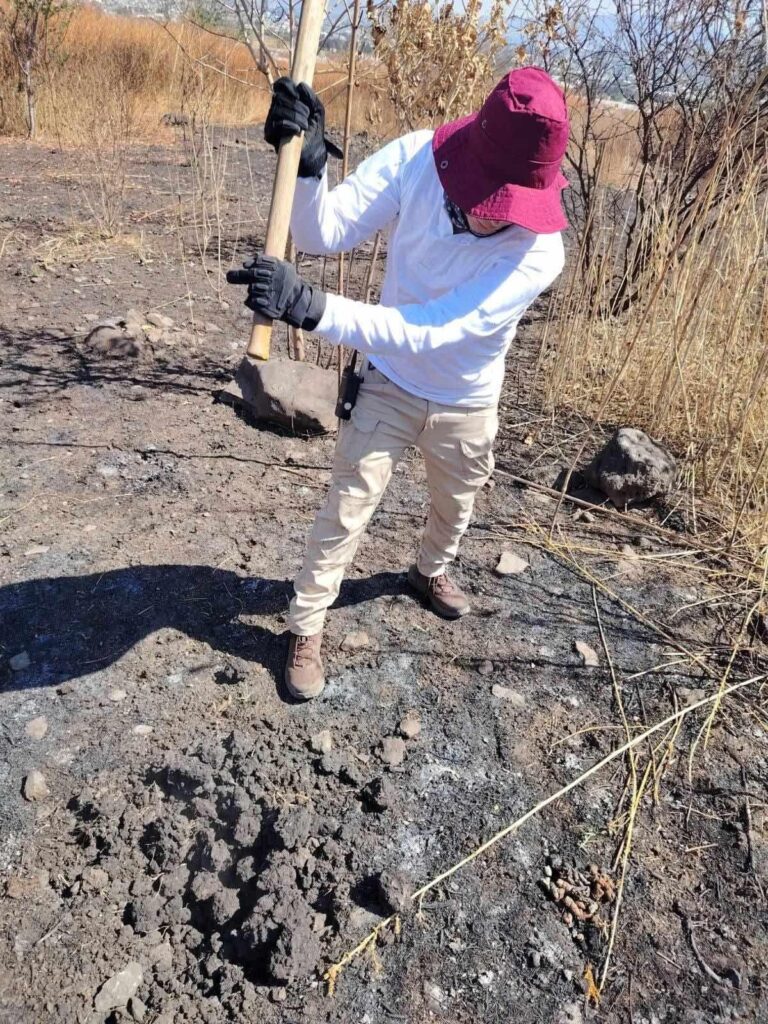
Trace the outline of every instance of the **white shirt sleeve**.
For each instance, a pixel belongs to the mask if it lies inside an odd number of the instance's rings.
[[[512,261],[502,261],[475,279],[426,303],[395,306],[371,305],[328,293],[326,309],[315,331],[334,343],[352,346],[362,352],[374,354],[419,354],[473,339],[492,358],[505,343],[523,313],[541,292],[553,282],[563,267],[553,260],[548,268],[516,266]]]
[[[298,250],[315,255],[321,255],[348,251],[386,227],[397,217],[400,207],[400,168],[408,158],[408,136],[388,144],[360,164],[358,168],[333,190],[328,192],[327,167],[320,178],[298,178],[291,218],[291,234]]]

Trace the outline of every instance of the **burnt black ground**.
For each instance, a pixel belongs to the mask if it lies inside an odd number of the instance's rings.
[[[606,939],[591,928],[580,946],[538,883],[552,857],[578,868],[612,864],[619,839],[626,768],[619,761],[429,894],[419,912],[343,972],[334,999],[326,997],[320,973],[360,940],[385,911],[376,875],[394,869],[422,885],[609,751],[623,736],[587,577],[543,543],[555,508],[548,496],[514,488],[502,473],[481,497],[455,573],[473,597],[474,613],[455,625],[437,620],[408,593],[402,577],[416,547],[428,497],[418,458],[404,460],[371,526],[326,632],[329,685],[324,699],[300,708],[285,700],[279,684],[285,611],[307,531],[327,483],[333,440],[292,438],[247,424],[213,399],[242,354],[248,327],[235,295],[217,295],[202,267],[188,204],[180,227],[177,196],[190,176],[182,143],[132,151],[124,226],[115,240],[101,239],[87,197],[95,182],[81,155],[7,143],[2,148],[2,508],[0,512],[0,866],[6,887],[0,910],[0,1019],[22,1023],[119,1020],[122,1011],[95,1013],[93,999],[103,982],[134,960],[143,966],[140,996],[150,1022],[211,1021],[514,1021],[526,1024],[755,1021],[766,1017],[766,746],[756,695],[729,703],[688,779],[687,753],[702,716],[684,725],[659,788],[639,817],[609,982],[599,1008],[585,1003],[583,972],[602,965]],[[717,666],[728,623],[697,603],[710,592],[710,568],[665,534],[575,519],[563,510],[556,541],[652,624],[602,594],[599,608],[630,722],[654,722],[713,681],[689,664],[679,668],[653,622],[672,632],[682,646]],[[535,316],[512,356],[497,461],[520,476],[568,449],[568,424],[543,424],[526,386],[536,337]],[[252,133],[248,148],[223,134],[228,155],[222,266],[246,253],[263,225],[272,159]],[[176,328],[131,360],[96,356],[83,342],[90,324],[132,308],[172,316]],[[422,721],[400,767],[382,763],[379,744],[411,709]],[[505,546],[529,560],[526,572],[501,580],[492,570]],[[23,800],[21,784],[32,768],[44,773],[51,795],[36,804]],[[325,763],[311,748],[311,736],[328,728],[335,746]],[[345,636],[364,629],[370,641],[356,653],[341,649]],[[601,667],[584,668],[573,641],[593,646]],[[387,779],[388,806],[377,810],[365,793]],[[763,648],[737,672],[743,678],[765,665]],[[28,736],[27,724],[43,715],[49,728],[41,739]],[[753,861],[748,858],[745,793],[749,796]],[[367,266],[361,256],[352,267],[357,289]],[[24,651],[29,667],[12,670],[11,659]],[[496,683],[515,692],[517,700],[493,695]]]

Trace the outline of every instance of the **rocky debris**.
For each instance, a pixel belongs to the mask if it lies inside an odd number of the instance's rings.
[[[32,770],[25,778],[23,782],[22,791],[24,798],[30,802],[37,802],[45,799],[50,795],[50,791],[43,773],[38,770]]]
[[[47,553],[50,549],[50,547],[45,545],[34,545],[24,551],[24,557],[31,557]]]
[[[525,697],[517,691],[499,684],[494,684],[491,689],[492,695],[508,704],[512,707],[519,709],[525,708],[526,702]]]
[[[573,516],[573,522],[583,522],[589,524],[594,523],[596,518],[593,512],[587,509],[579,508]]]
[[[130,327],[125,321],[110,321],[95,326],[84,339],[83,345],[94,354],[109,358],[137,358],[142,354],[143,340],[143,333],[134,327]]]
[[[502,576],[518,574],[524,571],[530,567],[527,561],[511,551],[505,550],[501,554],[495,570],[497,575]]]
[[[146,736],[150,734],[154,731],[152,726],[147,724],[141,723],[135,726],[132,731],[135,735],[142,736]]]
[[[492,661],[486,659],[481,662],[478,666],[477,670],[479,674],[483,676],[487,676],[493,674],[494,670],[494,666]]]
[[[171,329],[174,325],[174,320],[168,316],[156,311],[148,312],[144,319],[147,324],[162,329]]]
[[[371,781],[362,791],[361,795],[366,805],[375,811],[381,812],[391,808],[397,801],[397,790],[391,781],[385,777],[380,777]]]
[[[12,671],[22,671],[28,668],[32,662],[27,651],[21,651],[9,659],[9,664]]]
[[[347,652],[356,652],[364,649],[370,646],[371,641],[369,635],[364,631],[358,631],[347,634],[340,645],[340,649]]]
[[[560,860],[549,858],[539,885],[561,911],[563,921],[571,930],[573,936],[581,945],[585,940],[585,930],[587,925],[599,932],[604,931],[608,923],[602,912],[616,900],[616,885],[606,870],[593,863],[584,871],[563,864]]]
[[[421,724],[419,716],[416,711],[409,711],[401,720],[398,726],[398,730],[401,736],[407,740],[416,738],[421,733]]]
[[[412,879],[405,872],[394,870],[384,870],[377,878],[377,895],[388,914],[399,913],[404,913],[410,908],[412,903],[411,896],[414,890]]]
[[[641,430],[626,427],[618,429],[604,447],[585,468],[584,475],[589,483],[606,495],[618,508],[623,508],[631,502],[648,500],[668,495],[674,488],[677,481],[677,466],[674,458],[669,451],[654,441]]]
[[[311,736],[310,741],[310,748],[314,753],[321,754],[329,753],[333,748],[333,738],[330,730],[323,730]]]
[[[384,763],[390,766],[398,766],[402,764],[406,755],[406,745],[402,738],[398,737],[390,736],[384,738],[381,742],[379,749],[379,756]]]
[[[48,731],[48,720],[43,716],[39,716],[28,721],[25,727],[25,733],[27,737],[36,740],[40,740],[44,738]]]
[[[127,696],[127,692],[122,689],[113,689],[108,693],[109,700],[113,702],[118,703],[124,700]]]
[[[218,394],[218,399],[243,410],[257,419],[277,424],[299,434],[331,433],[336,431],[338,422],[335,413],[338,385],[337,372],[323,369],[315,364],[286,359],[274,358],[266,362],[258,362],[245,357],[240,364],[234,380]]]
[[[585,642],[577,639],[574,643],[574,648],[580,657],[585,667],[599,667],[599,659],[597,653],[590,645]]]
[[[94,1008],[99,1013],[105,1014],[112,1010],[125,1008],[143,982],[143,971],[141,966],[138,962],[132,961],[121,971],[109,978],[98,991],[94,999]]]
[[[142,1000],[135,995],[128,1000],[127,1008],[130,1016],[138,1024],[142,1024],[146,1020],[148,1011],[146,1006]]]
[[[109,885],[109,877],[106,871],[102,868],[95,866],[89,866],[84,869],[81,875],[84,886],[89,889],[96,891],[102,891]]]
[[[30,899],[40,894],[48,887],[50,880],[48,871],[40,871],[27,876],[12,876],[6,881],[5,896],[9,899]]]

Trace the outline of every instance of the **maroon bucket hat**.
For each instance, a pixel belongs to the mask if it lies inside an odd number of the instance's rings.
[[[569,184],[560,169],[569,136],[568,113],[563,92],[546,72],[533,66],[510,71],[497,85],[478,113],[449,123],[437,129],[433,138],[433,154],[439,179],[448,197],[466,213],[479,218],[505,221],[517,224],[537,233],[550,233],[566,229],[567,223],[561,204],[561,190]]]

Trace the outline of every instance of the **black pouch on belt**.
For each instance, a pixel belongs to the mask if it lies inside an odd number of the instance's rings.
[[[335,412],[338,419],[347,420],[351,419],[351,413],[356,403],[360,386],[363,380],[362,374],[356,372],[356,367],[358,354],[355,350],[351,360],[343,370]]]

